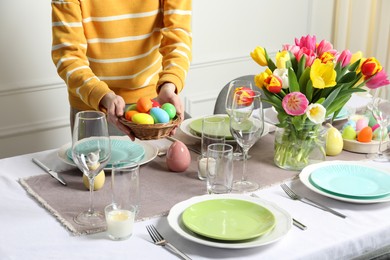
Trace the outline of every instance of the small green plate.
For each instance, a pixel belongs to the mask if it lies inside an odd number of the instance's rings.
[[[202,118],[200,118],[192,121],[189,125],[190,128],[196,135],[201,136],[202,132]],[[225,120],[223,132],[222,134],[225,136],[225,139],[232,140],[233,140],[233,137],[230,131],[230,120],[228,116],[226,114]]]
[[[230,241],[236,241],[252,239],[260,236],[272,230],[276,224],[275,218],[271,211],[257,204],[243,200],[231,199],[216,199],[214,200],[208,200],[194,204],[186,209],[182,215],[182,220],[185,227],[194,232],[205,237],[221,240]]]

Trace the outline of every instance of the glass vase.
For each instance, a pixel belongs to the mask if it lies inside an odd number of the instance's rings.
[[[287,122],[286,126],[282,128],[277,128],[275,133],[274,152],[274,163],[279,167],[288,170],[301,170],[306,166],[310,164],[321,162],[326,160],[325,145],[325,132],[322,126],[306,122],[297,126],[288,121]]]

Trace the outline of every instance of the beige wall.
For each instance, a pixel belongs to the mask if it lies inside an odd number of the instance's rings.
[[[338,49],[347,47],[354,51],[359,49],[365,52],[370,52],[381,60],[386,60],[386,68],[390,66],[389,51],[389,15],[385,12],[390,9],[388,0],[326,0],[275,0],[271,1],[259,0],[193,0],[193,62],[188,76],[186,89],[181,94],[187,110],[191,115],[196,116],[212,113],[215,99],[220,89],[231,79],[241,75],[258,73],[259,67],[249,58],[249,52],[257,45],[265,46],[271,52],[277,52],[283,43],[291,42],[293,38],[308,34],[316,34],[319,39],[336,40],[335,45]],[[1,0],[0,5],[0,60],[2,65],[0,71],[0,158],[47,149],[55,149],[71,140],[68,119],[68,105],[66,87],[56,73],[50,58],[51,30],[50,13],[50,0],[35,1],[27,0]]]

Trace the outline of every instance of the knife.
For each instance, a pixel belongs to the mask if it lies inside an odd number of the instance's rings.
[[[67,185],[67,184],[63,178],[56,172],[52,170],[42,163],[42,162],[35,158],[32,158],[32,161],[37,165],[48,173],[54,178],[59,181],[59,182],[65,186]]]

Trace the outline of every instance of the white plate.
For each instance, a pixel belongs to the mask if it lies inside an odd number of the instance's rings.
[[[190,125],[192,121],[202,118],[204,116],[199,117],[186,119],[181,123],[180,128],[182,132],[191,137],[201,140],[201,137],[197,135],[192,133],[191,130]],[[269,123],[265,122],[264,125],[264,131],[262,135],[263,136],[267,135],[269,132],[270,131],[269,128],[270,127]],[[233,140],[225,140],[225,142],[230,143],[234,143],[237,141]]]
[[[137,139],[134,142],[140,145],[144,148],[145,152],[144,157],[137,163],[140,165],[146,164],[152,160],[157,156],[158,150],[156,147],[150,144],[141,141]],[[76,165],[72,160],[68,158],[67,154],[67,150],[71,147],[71,143],[68,143],[59,148],[59,149],[57,153],[58,157],[64,162],[69,165],[76,166]],[[111,136],[110,138],[115,140],[129,140],[129,137],[125,136]],[[106,167],[105,170],[111,170],[111,167]]]
[[[286,235],[290,231],[292,224],[292,219],[289,213],[275,204],[258,198],[255,198],[239,194],[219,194],[217,195],[207,195],[197,196],[181,202],[172,207],[167,218],[169,224],[173,230],[183,237],[191,241],[208,246],[222,248],[236,249],[257,247],[266,245],[277,241]],[[266,234],[255,239],[251,240],[237,242],[235,243],[209,239],[199,236],[185,228],[181,218],[183,212],[190,206],[196,203],[208,200],[221,199],[237,199],[252,202],[266,208],[272,212],[276,220],[276,224],[273,230]]]
[[[362,199],[356,198],[349,198],[328,193],[319,189],[313,185],[310,181],[310,174],[316,169],[325,165],[338,165],[342,163],[347,164],[355,165],[370,166],[367,162],[347,161],[330,161],[328,162],[324,162],[310,165],[304,168],[299,175],[301,181],[306,187],[315,192],[324,196],[338,200],[343,201],[362,204],[378,203],[383,202],[390,202],[390,195],[384,196],[386,197],[376,198],[371,199],[369,198]],[[376,167],[374,168],[381,169]]]

